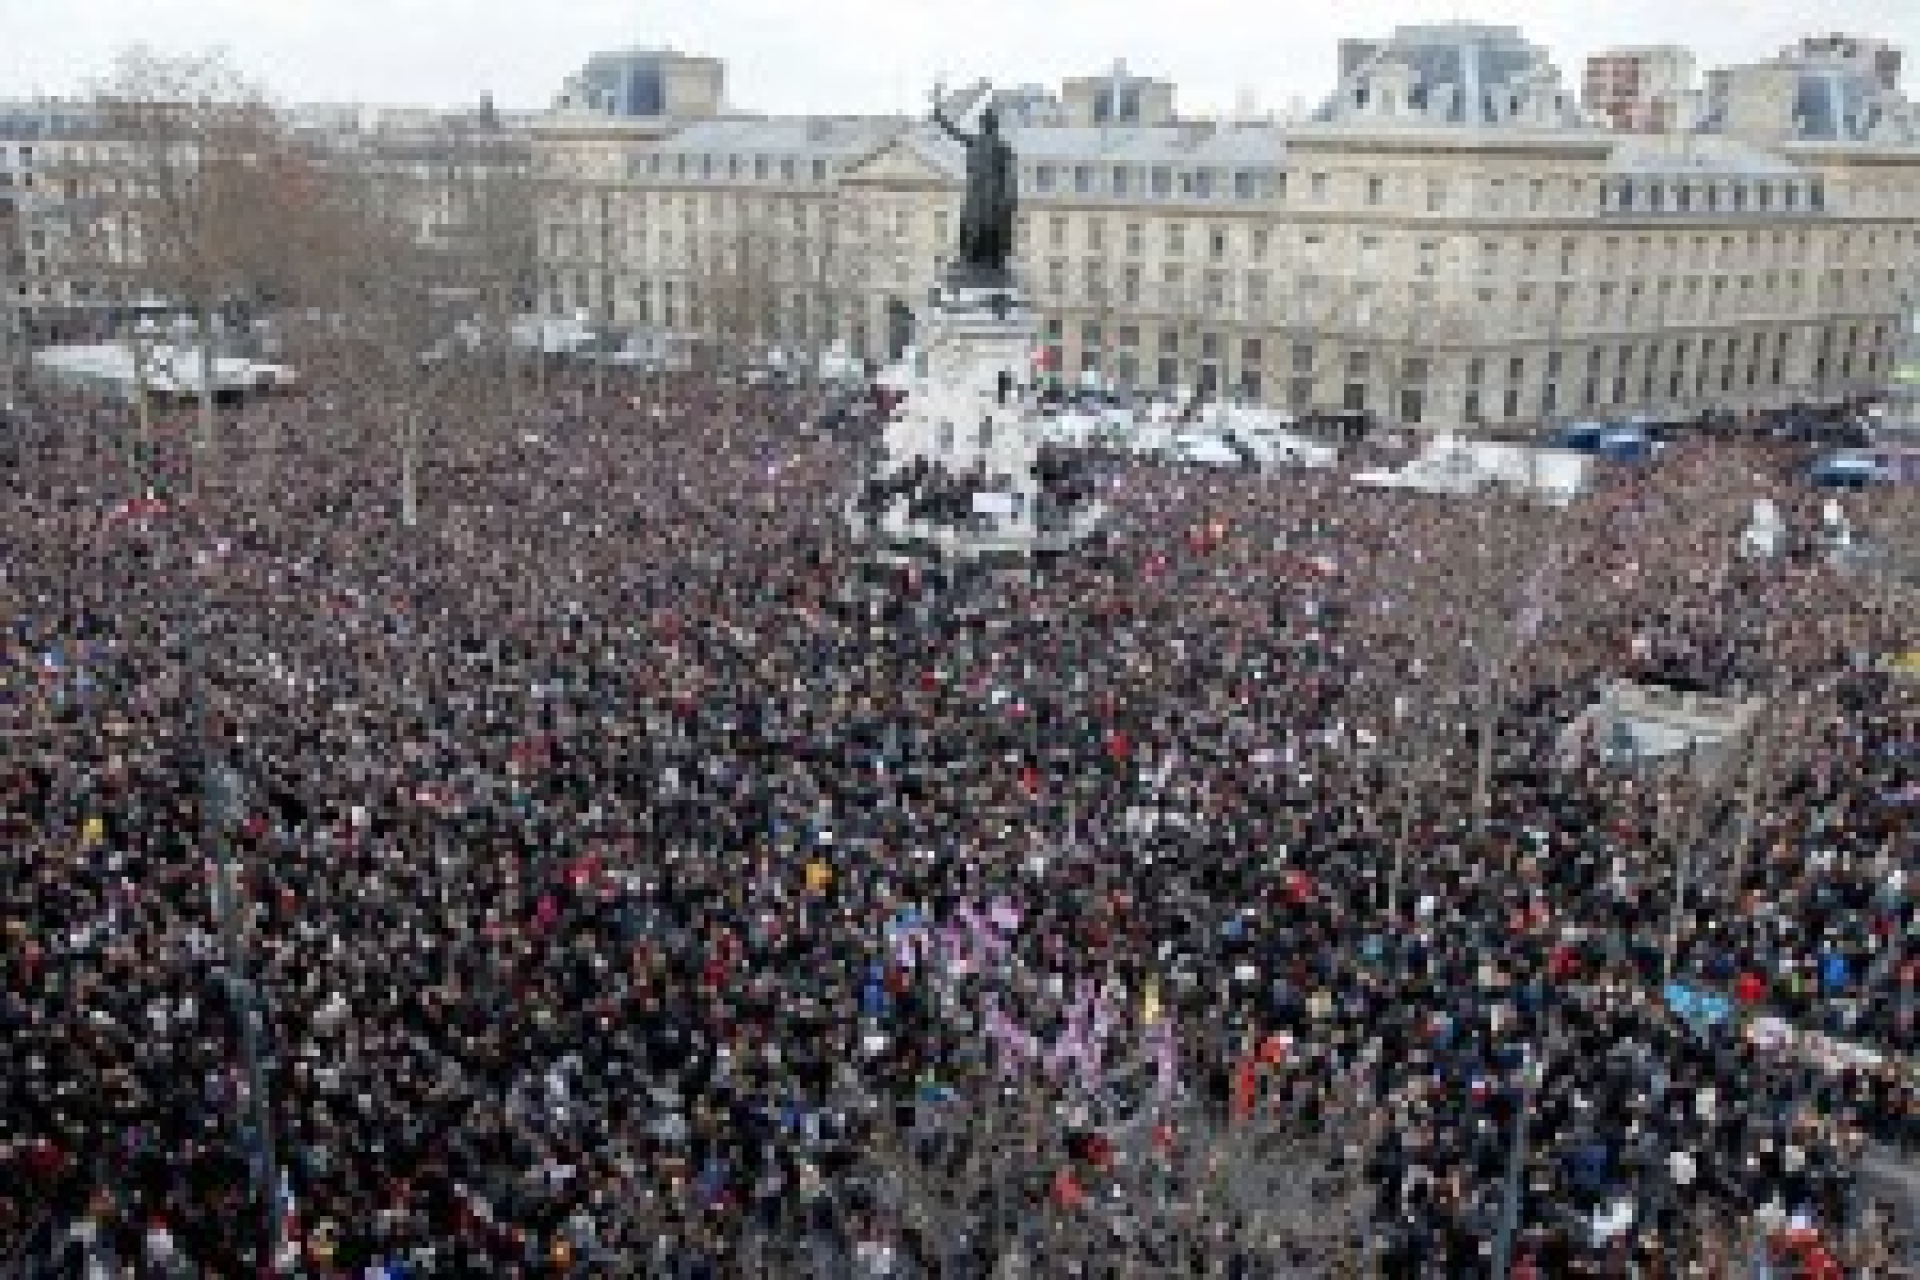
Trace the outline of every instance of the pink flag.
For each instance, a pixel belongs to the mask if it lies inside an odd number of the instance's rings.
[[[1147,1029],[1147,1045],[1156,1065],[1155,1099],[1161,1103],[1170,1102],[1177,1091],[1178,1053],[1170,1018],[1162,1017]]]

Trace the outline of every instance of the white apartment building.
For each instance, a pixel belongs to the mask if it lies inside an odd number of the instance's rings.
[[[1640,138],[1607,131],[1575,104],[1545,54],[1510,28],[1449,24],[1408,28],[1353,50],[1341,85],[1307,121],[1286,125],[1180,120],[1152,87],[1120,95],[1153,122],[1085,123],[1099,100],[1098,78],[1076,83],[1074,110],[1029,110],[1008,130],[1021,162],[1020,273],[1042,311],[1056,366],[1138,386],[1228,387],[1282,406],[1366,410],[1390,421],[1447,426],[1782,404],[1867,394],[1884,382],[1920,243],[1920,135],[1912,106],[1845,67],[1737,69],[1722,79],[1737,91],[1696,131]],[[960,149],[923,121],[902,118],[782,119],[726,114],[713,62],[701,59],[684,111],[669,91],[649,96],[645,114],[559,107],[534,127],[535,168],[543,191],[544,306],[628,327],[790,344],[837,340],[884,360],[911,338],[911,315],[951,246],[963,178]]]

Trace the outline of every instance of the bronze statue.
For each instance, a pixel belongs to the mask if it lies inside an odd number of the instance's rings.
[[[934,90],[932,118],[949,136],[965,146],[967,183],[960,223],[959,259],[953,276],[962,283],[1004,285],[1012,282],[1007,265],[1014,249],[1014,222],[1017,205],[1017,171],[1013,148],[998,133],[997,114],[990,105],[981,112],[979,133],[970,135],[957,128],[945,115],[941,105],[942,90]]]

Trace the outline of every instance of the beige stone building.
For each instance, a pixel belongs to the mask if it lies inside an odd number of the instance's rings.
[[[1343,81],[1310,119],[1287,125],[1180,119],[1169,87],[1117,73],[1069,83],[1062,104],[1012,94],[999,101],[1021,164],[1020,268],[1058,368],[1140,387],[1215,387],[1297,409],[1344,408],[1419,425],[1524,424],[1579,417],[1666,416],[1870,394],[1884,384],[1920,247],[1920,126],[1909,103],[1840,64],[1769,64],[1726,72],[1714,114],[1688,133],[1642,138],[1607,131],[1578,106],[1544,53],[1509,28],[1446,23],[1343,49]],[[765,118],[729,112],[717,64],[656,51],[624,56],[661,63],[643,74],[600,60],[534,128],[535,169],[543,192],[543,306],[566,314],[584,308],[615,327],[671,332],[743,348],[845,343],[855,354],[885,360],[911,339],[911,316],[952,244],[961,190],[960,149],[922,121],[905,118]],[[978,89],[951,104],[963,114],[987,100]]]

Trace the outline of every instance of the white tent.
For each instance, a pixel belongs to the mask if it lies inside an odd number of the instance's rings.
[[[56,345],[34,352],[34,366],[47,378],[132,399],[139,384],[155,396],[197,398],[206,384],[199,350],[165,344],[104,343]],[[297,384],[297,374],[291,367],[234,357],[215,357],[212,363],[212,390],[215,395],[256,393]]]

